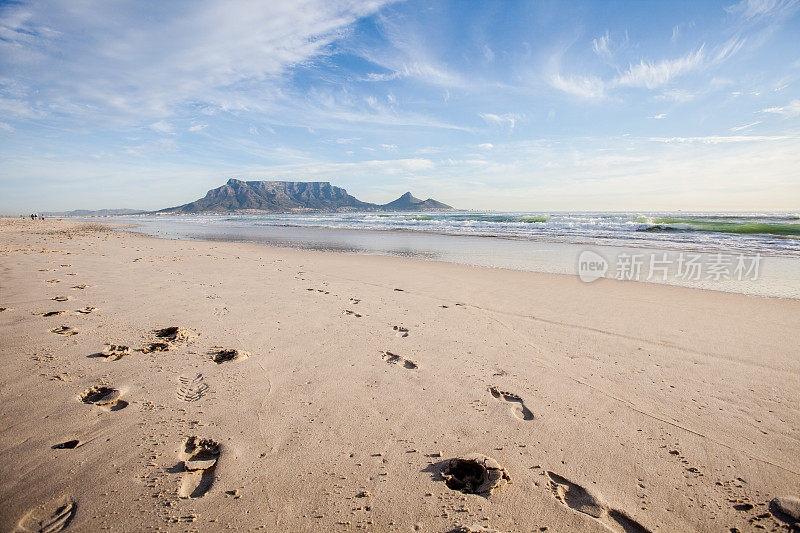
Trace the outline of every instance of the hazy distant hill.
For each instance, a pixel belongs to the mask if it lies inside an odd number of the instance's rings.
[[[399,198],[387,204],[380,206],[383,210],[400,211],[422,211],[445,210],[453,210],[451,206],[437,201],[431,198],[424,200],[414,197],[411,192],[407,192]]]
[[[46,212],[41,214],[48,216],[107,216],[130,215],[146,213],[144,212],[146,211],[130,209],[108,209],[92,210],[78,209],[80,210],[75,210],[63,212]]]
[[[313,210],[324,211],[418,210],[450,210],[450,206],[431,199],[420,200],[407,193],[393,202],[383,205],[363,202],[348,194],[345,189],[333,186],[328,182],[256,181],[246,181],[231,179],[224,185],[211,190],[201,199],[179,206],[161,210],[157,213],[221,213],[241,211],[281,212]]]

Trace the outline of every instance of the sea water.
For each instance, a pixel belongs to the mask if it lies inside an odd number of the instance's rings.
[[[137,224],[136,231],[165,238],[247,242],[282,247],[346,253],[390,255],[491,267],[575,275],[590,264],[586,251],[590,251],[606,263],[600,276],[634,281],[662,283],[764,296],[800,298],[800,216],[796,213],[558,213],[457,211],[436,213],[317,213],[114,217]],[[589,283],[593,276],[580,276]]]

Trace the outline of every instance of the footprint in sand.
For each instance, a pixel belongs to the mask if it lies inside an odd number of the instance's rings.
[[[51,332],[61,335],[77,335],[78,331],[73,328],[66,325],[63,325],[59,327],[51,330]]]
[[[73,449],[83,444],[79,440],[75,439],[76,440],[71,440],[56,444],[52,446],[52,449]]]
[[[393,331],[395,331],[396,336],[401,337],[407,337],[408,335],[409,330],[406,328],[402,326],[395,325],[394,327],[393,325]]]
[[[350,316],[354,316],[354,317],[358,318],[362,317],[362,315],[354,311],[350,310],[344,310],[343,313]]]
[[[355,305],[356,304],[360,303],[361,299],[355,298],[350,298],[349,301]]]
[[[50,299],[56,301],[60,302],[67,301],[69,298],[65,296],[57,296]]]
[[[382,357],[387,363],[394,364],[401,364],[404,368],[409,369],[417,369],[418,367],[417,363],[407,359],[388,351],[381,351]]]
[[[176,393],[178,398],[183,401],[192,402],[199,400],[205,395],[209,388],[209,387],[205,382],[202,374],[198,374],[194,376],[180,376],[179,379],[180,384]]]
[[[104,358],[108,360],[117,360],[130,353],[130,347],[122,345],[106,344],[103,349],[99,352],[91,356],[94,357],[100,357]]]
[[[96,308],[91,306],[87,306],[83,308],[76,310],[77,313],[84,314],[89,314],[93,312]]]
[[[451,459],[443,463],[440,474],[449,489],[469,494],[480,494],[488,497],[494,490],[501,487],[510,482],[511,478],[502,466],[493,459],[482,454],[475,453]]]
[[[75,285],[71,288],[75,289],[82,290],[86,288],[87,286],[84,284],[78,284],[80,285]]]
[[[453,529],[447,533],[501,533],[500,531],[480,524],[471,524],[469,525],[463,525],[457,526]]]
[[[64,313],[66,311],[52,311],[48,312],[40,313],[38,314],[43,317],[47,317],[56,316]]]
[[[176,326],[171,326],[164,328],[154,330],[155,336],[162,339],[165,339],[171,342],[182,342],[191,340],[194,336],[190,330]]]
[[[77,505],[71,498],[65,497],[53,504],[39,507],[30,511],[22,518],[18,524],[17,530],[23,532],[32,532],[53,533],[64,530],[69,524],[73,518],[77,509]]]
[[[496,387],[491,387],[489,390],[493,397],[504,400],[504,401],[519,404],[512,411],[516,417],[522,420],[529,421],[534,419],[534,415],[532,413],[525,405],[521,397],[518,395],[505,391],[500,390]]]
[[[227,349],[219,346],[215,346],[210,350],[209,355],[211,355],[212,359],[215,363],[220,364],[235,360],[244,359],[251,356],[248,352],[239,351],[235,349]]]
[[[169,351],[173,347],[167,342],[152,342],[154,343],[149,343],[145,346],[139,350],[143,353],[148,353]]]
[[[122,393],[116,389],[104,386],[95,386],[85,391],[81,396],[81,400],[85,403],[108,408],[113,411],[117,411],[123,409],[128,406],[127,402],[121,399]]]
[[[620,531],[624,533],[649,533],[648,529],[637,522],[622,511],[611,508],[605,503],[599,494],[594,494],[580,485],[576,484],[557,474],[547,470],[546,476],[549,480],[549,487],[555,499],[573,510],[586,514],[599,521],[611,531]]]
[[[211,488],[215,478],[214,471],[220,455],[220,445],[211,439],[200,439],[194,435],[187,438],[184,444],[181,456],[185,473],[178,493],[180,498],[200,498]]]
[[[49,279],[51,280],[46,280],[47,283],[58,283],[61,281],[57,279]]]

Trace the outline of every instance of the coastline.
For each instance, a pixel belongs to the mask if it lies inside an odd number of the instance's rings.
[[[345,255],[241,243],[159,239],[128,231],[80,230],[80,221],[10,222],[0,220],[2,282],[2,400],[0,528],[11,531],[28,513],[66,497],[76,504],[71,526],[80,531],[106,526],[130,529],[144,522],[167,529],[222,529],[226,524],[270,530],[424,530],[447,531],[459,525],[481,524],[505,531],[534,529],[597,531],[605,524],[560,502],[550,490],[552,479],[563,478],[601,496],[609,509],[621,512],[651,530],[713,530],[771,525],[773,519],[759,519],[773,497],[794,494],[800,475],[797,395],[800,391],[800,302],[646,283],[605,280],[586,285],[575,277],[371,255]],[[436,474],[437,463],[471,451],[494,457],[513,480],[487,498],[450,491]],[[182,440],[189,435],[209,436],[222,445],[210,488],[196,499],[178,496],[188,473],[177,470]],[[172,325],[188,328],[195,338],[167,352],[132,353],[114,362],[89,356],[109,343],[139,347],[152,339],[152,330]],[[102,381],[119,389],[128,405],[117,412],[80,402],[79,393]],[[194,402],[180,399],[181,379],[200,375],[209,388]],[[207,355],[215,345],[250,352],[247,358],[216,365]],[[533,419],[519,419],[521,404],[491,395],[493,385],[518,396]],[[415,364],[416,369],[394,364],[381,355],[385,350]],[[78,329],[77,335],[63,336],[49,332],[63,324]],[[75,438],[84,444],[71,450],[50,447]],[[65,314],[46,318],[32,314],[63,309]],[[409,328],[408,337],[398,336],[393,326]],[[87,305],[97,308],[88,315],[74,313]],[[49,300],[62,293],[70,298],[66,303]]]
[[[603,277],[612,278],[622,277],[612,262],[622,256],[637,256],[643,264],[643,272],[635,281],[768,297],[800,299],[800,257],[781,254],[770,255],[748,254],[735,248],[714,250],[686,246],[680,249],[660,248],[651,243],[629,242],[625,245],[609,243],[578,243],[494,235],[457,234],[399,229],[374,229],[271,225],[228,225],[190,221],[141,221],[133,231],[161,238],[252,243],[271,247],[355,254],[404,257],[484,267],[554,274],[578,275],[583,251],[592,251],[608,263],[609,268]],[[694,257],[707,266],[715,262],[720,252],[732,263],[740,259],[759,262],[756,276],[736,278],[733,263],[728,268],[729,279],[711,279],[707,276],[680,277],[678,264],[682,257]],[[656,262],[665,254],[669,257],[670,272],[661,279],[656,277],[651,281],[647,271],[650,261]]]

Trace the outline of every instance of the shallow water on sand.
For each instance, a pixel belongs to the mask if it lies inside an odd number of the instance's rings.
[[[116,217],[114,220],[135,222],[135,231],[163,238],[256,243],[269,246],[340,253],[395,256],[489,267],[573,275],[583,273],[586,281],[601,277],[658,283],[762,296],[800,298],[800,246],[794,241],[773,236],[733,234],[733,239],[716,236],[691,240],[629,240],[620,237],[586,238],[587,243],[562,241],[535,236],[455,234],[405,229],[357,229],[284,223],[295,215],[248,215],[239,217],[209,216]],[[308,221],[311,215],[297,215],[300,222]],[[770,240],[777,240],[781,246],[770,246]],[[403,213],[395,216],[429,216]]]

